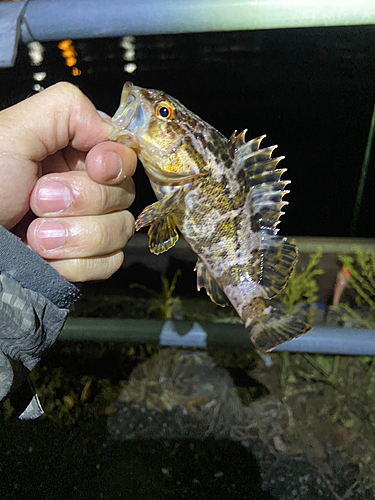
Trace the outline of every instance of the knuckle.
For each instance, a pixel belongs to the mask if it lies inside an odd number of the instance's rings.
[[[95,280],[103,280],[107,279],[111,276],[121,267],[124,257],[122,251],[118,251],[111,254],[90,258],[82,258],[70,259],[62,261],[54,261],[50,264],[66,279],[73,282],[83,282]]]
[[[135,223],[134,218],[130,212],[124,210],[101,217],[99,216],[94,219],[94,224],[92,230],[95,234],[93,235],[92,248],[96,248],[97,253],[110,251],[123,248],[134,233],[134,229]]]
[[[108,256],[103,260],[101,268],[101,279],[106,279],[113,275],[121,266],[124,260],[124,256],[122,251],[118,251]]]
[[[118,186],[109,186],[95,182],[88,175],[86,171],[77,171],[75,172],[69,172],[69,180],[74,200],[74,204],[69,208],[76,213],[83,215],[89,213],[98,215],[109,214],[117,210],[123,210],[127,208],[133,203],[135,197],[134,182],[129,178],[124,185]]]
[[[68,266],[67,272],[69,276],[69,280],[72,281],[82,282],[87,280],[87,272],[86,267],[87,263],[85,260],[76,258],[78,259],[73,259],[69,260],[67,264]]]
[[[101,214],[105,213],[105,208],[108,204],[108,194],[102,185],[96,183],[89,178],[86,171],[75,171],[73,172],[65,173],[64,178],[69,177],[69,182],[73,196],[74,204],[70,207],[76,214],[85,215],[89,213],[94,214]]]
[[[89,230],[88,238],[91,252],[96,253],[100,253],[106,250],[113,236],[110,226],[105,218],[99,217],[92,217],[92,218]]]
[[[128,211],[124,211],[124,215],[123,232],[126,238],[125,244],[133,235],[135,230],[135,220],[133,215]]]
[[[48,262],[52,265],[52,267],[63,276],[66,280],[74,282],[78,282],[85,281],[83,278],[84,275],[82,265],[82,259],[74,258],[76,259],[58,260]]]
[[[135,197],[135,185],[133,179],[129,178],[123,182],[124,196],[124,197],[126,201],[126,207],[124,208],[127,208],[133,204]]]
[[[74,84],[64,81],[57,83],[50,88],[54,90],[55,90],[59,93],[65,94],[66,95],[71,96],[74,98],[80,97],[82,94],[78,87],[77,88]]]
[[[76,267],[76,272],[79,277],[79,281],[105,280],[112,276],[121,266],[124,258],[122,250],[117,252],[103,256],[87,259],[80,259],[80,261]]]
[[[97,190],[97,203],[100,207],[101,213],[105,213],[111,209],[111,205],[108,188],[104,185],[95,183],[94,188],[94,190]]]
[[[134,218],[131,213],[124,211],[110,213],[112,214],[85,217],[74,223],[69,232],[71,236],[70,245],[70,249],[76,256],[83,257],[90,257],[104,255],[122,249],[134,233]]]

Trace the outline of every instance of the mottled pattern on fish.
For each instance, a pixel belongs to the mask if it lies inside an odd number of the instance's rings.
[[[283,196],[289,192],[285,188],[289,181],[280,180],[286,169],[277,168],[280,158],[271,158],[276,146],[260,149],[260,144],[264,136],[245,142],[245,131],[228,139],[173,98],[160,91],[142,89],[129,83],[124,86],[121,104],[113,119],[116,130],[111,137],[135,149],[150,180],[158,201],[143,210],[136,222],[136,229],[149,225],[150,250],[157,255],[171,248],[178,239],[178,228],[198,256],[196,268],[198,289],[204,286],[212,300],[222,306],[231,303],[249,329],[251,339],[258,348],[268,350],[307,331],[310,327],[299,319],[286,315],[269,305],[268,301],[282,290],[295,266],[297,253],[294,245],[278,235],[277,225],[284,205]]]

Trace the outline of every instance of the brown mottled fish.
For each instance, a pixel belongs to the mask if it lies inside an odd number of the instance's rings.
[[[143,165],[158,200],[143,210],[136,222],[136,230],[149,225],[149,244],[151,252],[159,254],[171,248],[178,240],[178,228],[199,258],[196,265],[198,290],[204,286],[212,301],[221,306],[231,303],[249,330],[251,340],[259,349],[267,351],[308,331],[310,327],[299,319],[282,313],[270,305],[268,301],[283,289],[296,264],[297,254],[296,247],[278,234],[277,226],[284,204],[283,197],[288,191],[284,188],[290,181],[280,180],[286,169],[277,168],[280,158],[271,158],[276,146],[260,149],[260,144],[264,136],[245,142],[245,131],[228,139],[172,97],[161,91],[145,89],[126,83],[123,89],[120,106],[112,119],[116,129],[111,138],[134,149]]]

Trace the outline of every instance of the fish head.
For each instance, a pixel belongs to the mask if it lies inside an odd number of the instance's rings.
[[[135,150],[145,169],[150,178],[172,184],[201,173],[207,163],[207,157],[203,137],[205,126],[210,127],[197,116],[188,110],[177,100],[162,91],[141,88],[129,82],[123,86],[120,106],[113,117],[112,122],[115,127],[111,139],[122,143]]]

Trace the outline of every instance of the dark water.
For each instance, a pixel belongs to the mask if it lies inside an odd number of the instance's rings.
[[[288,157],[283,164],[288,170],[287,176],[292,180],[291,193],[288,197],[289,205],[281,224],[281,233],[290,235],[349,236],[353,209],[375,96],[375,27],[324,28],[134,37],[136,71],[132,75],[124,72],[124,52],[119,39],[78,40],[74,42],[78,57],[77,65],[82,72],[81,76],[73,77],[65,64],[56,42],[45,43],[44,62],[38,67],[32,67],[26,46],[21,46],[15,69],[0,69],[0,106],[4,107],[28,96],[33,90],[35,71],[45,71],[47,76],[41,84],[45,87],[61,80],[73,81],[92,99],[98,108],[112,115],[118,106],[121,88],[126,79],[142,86],[157,88],[167,91],[228,136],[236,129],[249,128],[248,138],[267,133],[265,145],[279,144],[278,154]],[[374,168],[375,154],[372,155],[357,236],[373,237],[375,233]],[[136,175],[138,194],[133,210],[136,214],[154,199],[143,172],[140,168]]]
[[[362,377],[352,373],[363,374],[363,362],[359,372],[353,372],[354,360],[340,361],[340,372],[348,373],[339,391],[327,383],[312,391],[311,380],[302,382],[303,370],[296,388],[297,394],[280,399],[278,368],[258,368],[257,372],[266,376],[267,386],[253,378],[254,358],[248,350],[211,349],[205,354],[173,349],[148,349],[121,343],[57,342],[33,374],[47,416],[34,421],[20,421],[14,416],[7,419],[0,405],[0,498],[5,500],[92,500],[96,499],[157,500],[222,500],[333,500],[337,499],[370,500],[374,498],[373,491],[366,489],[356,462],[348,464],[348,456],[361,461],[370,454],[373,430],[365,427],[362,416],[370,407],[370,399],[361,411],[358,405]],[[344,448],[343,455],[332,444],[332,438],[348,416],[356,415],[355,423],[363,422],[351,448]],[[198,394],[211,395],[215,410],[208,412],[201,406],[205,401]],[[127,386],[128,401],[116,400],[119,392]],[[215,366],[200,363],[209,356],[215,361]],[[139,399],[135,386],[148,388]],[[239,425],[245,409],[248,425]],[[355,396],[348,388],[358,383]],[[228,372],[222,366],[231,364]],[[369,471],[370,463],[362,469]],[[173,376],[166,380],[165,373]]]
[[[46,422],[31,423],[28,427],[6,425],[7,436],[3,440],[9,446],[6,452],[0,444],[1,464],[9,472],[2,479],[0,490],[3,499],[14,500],[18,498],[56,500],[118,499],[139,500],[160,500],[228,498],[235,500],[276,500],[275,496],[262,490],[259,468],[253,455],[238,442],[208,440],[146,441],[142,440],[130,443],[118,443],[108,440],[103,420],[80,429],[80,434],[61,429]]]

